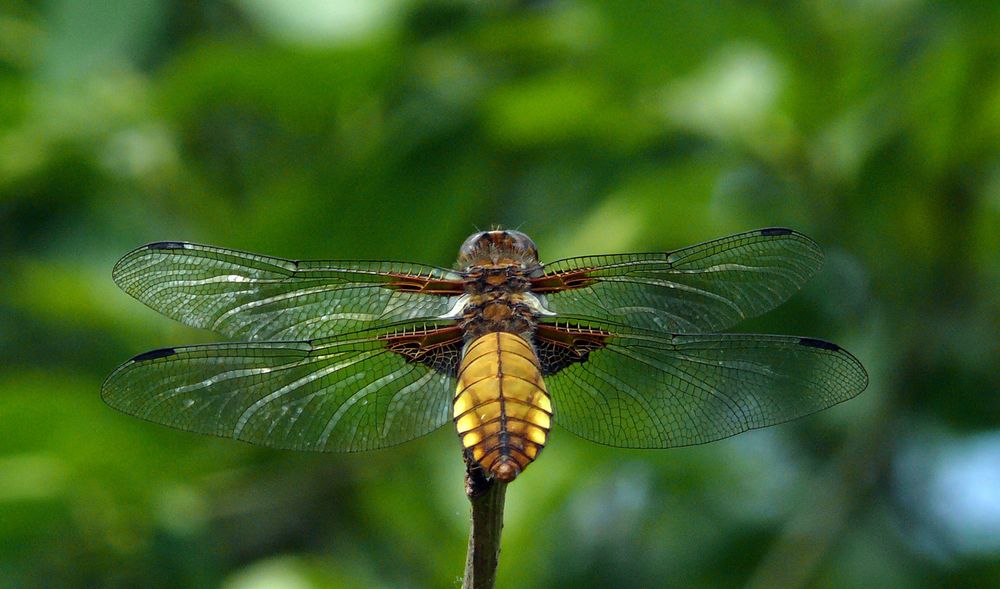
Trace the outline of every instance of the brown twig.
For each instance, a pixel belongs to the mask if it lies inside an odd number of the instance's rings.
[[[506,484],[486,477],[481,468],[472,461],[467,459],[466,492],[471,504],[471,526],[464,577],[462,589],[493,589],[499,557]]]

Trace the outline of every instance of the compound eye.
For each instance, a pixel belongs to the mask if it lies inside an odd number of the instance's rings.
[[[465,240],[460,248],[459,254],[460,258],[466,258],[471,257],[479,248],[480,250],[482,240],[487,236],[487,232],[479,232],[470,236]]]
[[[506,232],[506,235],[515,250],[527,252],[532,256],[537,259],[537,247],[533,240],[524,233],[516,230],[511,230]]]

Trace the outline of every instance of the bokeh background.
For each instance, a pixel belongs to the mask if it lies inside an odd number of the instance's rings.
[[[137,245],[157,240],[191,240],[293,258],[389,258],[451,266],[458,244],[477,227],[518,227],[536,238],[544,259],[593,253],[671,249],[750,228],[787,225],[813,236],[828,254],[824,271],[789,304],[739,329],[830,338],[856,353],[871,372],[871,387],[860,397],[816,416],[701,447],[663,451],[630,451],[596,446],[557,429],[545,454],[509,491],[498,587],[1000,587],[1000,5],[993,2],[932,2],[921,0],[701,1],[142,0],[4,0],[0,19],[0,587],[457,587],[469,528],[458,442],[449,427],[393,450],[351,455],[304,455],[178,432],[120,415],[101,404],[99,384],[121,361],[150,348],[218,339],[164,319],[118,291],[109,276],[116,259]]]

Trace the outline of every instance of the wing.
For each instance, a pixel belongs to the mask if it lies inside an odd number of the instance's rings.
[[[207,246],[176,242],[160,242],[138,248],[121,259],[113,270],[113,279],[127,293],[157,311],[191,326],[210,329],[228,337],[252,341],[314,339],[409,319],[438,317],[448,312],[450,296],[463,294],[461,275],[452,271],[430,266],[384,262],[293,261]]]
[[[633,448],[663,448],[699,444],[802,417],[854,397],[867,388],[868,376],[856,358],[835,344],[816,339],[787,336],[732,334],[666,336],[646,331],[560,325],[540,326],[536,338],[544,370],[555,373],[545,378],[553,401],[554,421],[579,436],[602,444]]]
[[[543,266],[545,274],[532,280],[532,291],[546,295],[548,308],[562,317],[584,319],[590,318],[669,333],[696,333],[722,331],[745,319],[759,315],[784,302],[822,266],[822,254],[818,246],[806,236],[788,229],[770,228],[738,234],[671,252],[596,256],[565,259]]]
[[[453,375],[461,353],[462,338],[459,328],[416,325],[366,331],[315,342],[239,343],[168,348],[139,355],[119,367],[104,383],[101,397],[112,407],[130,415],[184,430],[232,438],[275,448],[323,451],[357,451],[388,447],[428,433],[450,420]]]

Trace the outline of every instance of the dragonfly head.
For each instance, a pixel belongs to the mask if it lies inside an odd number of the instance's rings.
[[[531,238],[519,231],[513,230],[494,230],[475,233],[467,238],[460,248],[458,260],[458,267],[467,268],[471,266],[517,264],[527,266],[537,265],[538,261],[537,247]]]

